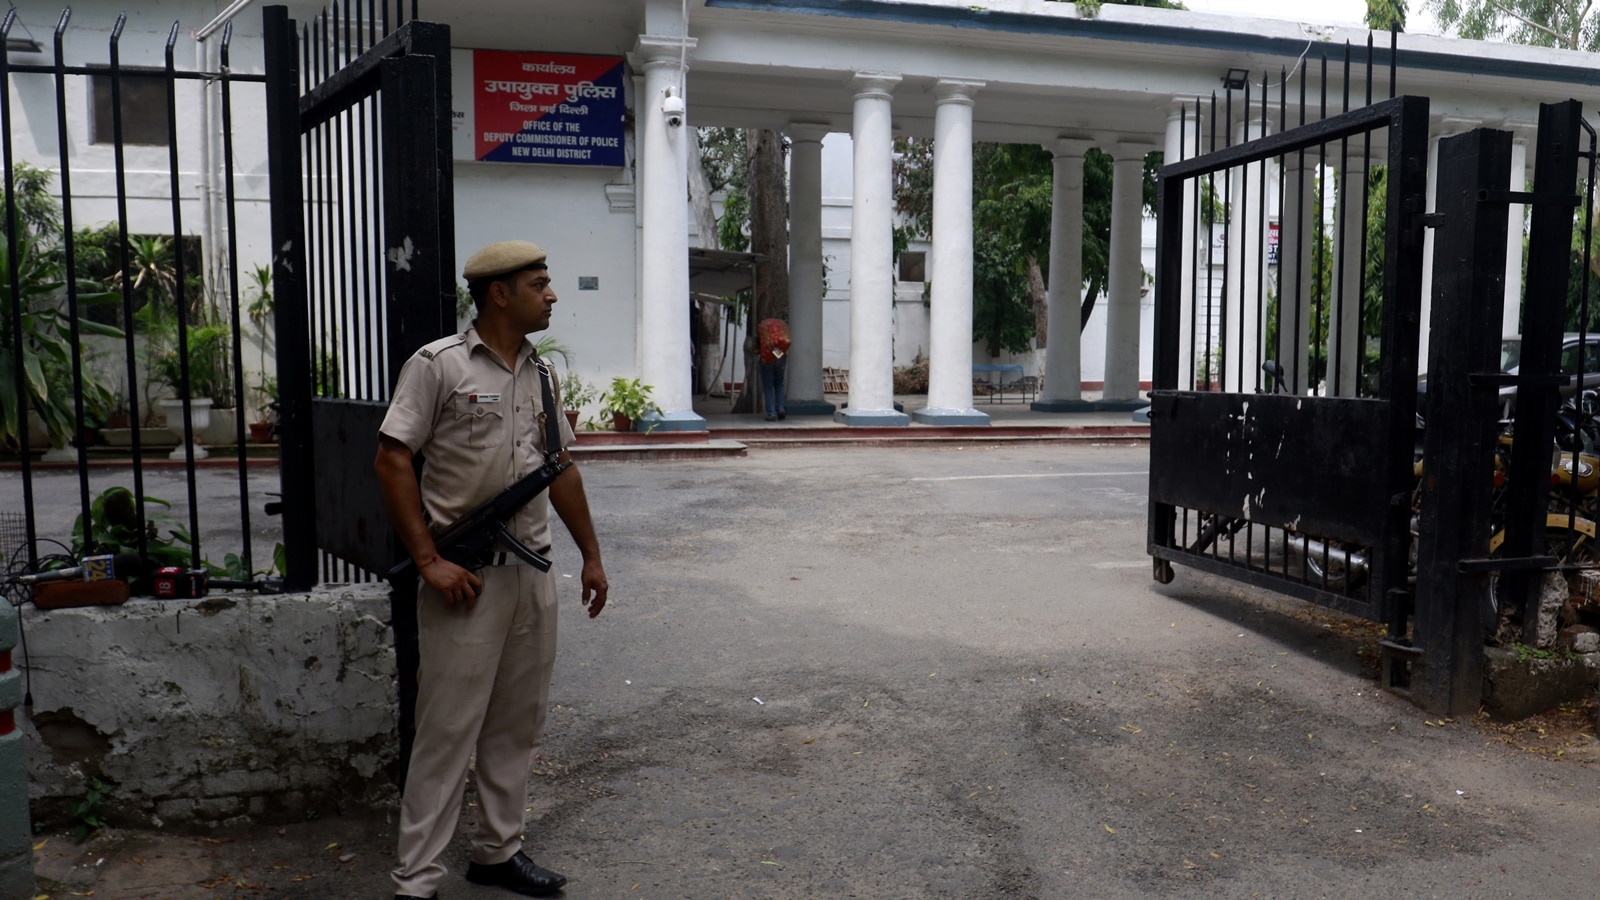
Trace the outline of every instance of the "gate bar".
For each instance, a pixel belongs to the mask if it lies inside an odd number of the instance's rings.
[[[1531,206],[1525,298],[1522,312],[1520,373],[1529,378],[1518,385],[1514,422],[1515,440],[1507,473],[1506,538],[1500,552],[1509,558],[1526,558],[1543,549],[1543,512],[1549,501],[1550,446],[1553,442],[1559,394],[1551,376],[1566,380],[1559,371],[1570,268],[1573,209],[1577,204],[1577,177],[1581,104],[1575,100],[1540,106],[1535,163],[1536,190],[1520,201]],[[1530,646],[1537,643],[1537,590],[1539,578],[1521,568],[1503,574],[1500,584],[1502,597],[1523,611],[1524,639]],[[1580,372],[1588,363],[1586,351],[1580,353]]]
[[[1422,654],[1411,663],[1410,690],[1413,701],[1434,714],[1465,715],[1477,710],[1482,696],[1484,619],[1489,589],[1487,573],[1462,570],[1460,561],[1487,557],[1491,506],[1493,449],[1496,434],[1495,391],[1471,383],[1470,373],[1498,370],[1504,290],[1508,205],[1481,201],[1478,190],[1509,183],[1512,134],[1483,128],[1439,141],[1437,173],[1437,210],[1441,218],[1435,241],[1433,296],[1424,458],[1428,461],[1421,487],[1414,644]]]
[[[296,46],[296,25],[282,5],[263,9],[269,175],[274,191],[271,213],[274,319],[278,356],[280,472],[286,565],[285,590],[308,591],[318,583],[313,448],[310,416],[312,395],[309,317],[305,279],[306,263],[304,208],[298,97],[301,74]]]

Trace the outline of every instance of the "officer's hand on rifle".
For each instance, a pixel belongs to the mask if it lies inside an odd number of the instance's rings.
[[[453,563],[441,556],[435,555],[432,559],[419,566],[419,572],[424,581],[441,595],[449,609],[455,609],[464,605],[464,612],[472,611],[482,587],[482,581],[476,574]]]

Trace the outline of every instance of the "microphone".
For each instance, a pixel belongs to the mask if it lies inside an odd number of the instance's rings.
[[[116,579],[130,579],[143,572],[144,564],[138,555],[129,553],[85,557],[80,565],[54,570],[18,576],[13,579],[15,583],[29,586],[53,582],[75,580],[94,582]]]

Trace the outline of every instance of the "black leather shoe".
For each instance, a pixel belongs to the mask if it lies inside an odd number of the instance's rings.
[[[520,894],[537,897],[550,896],[558,893],[567,881],[566,877],[537,865],[520,851],[503,863],[491,865],[470,862],[465,875],[468,881],[475,884],[499,886]]]

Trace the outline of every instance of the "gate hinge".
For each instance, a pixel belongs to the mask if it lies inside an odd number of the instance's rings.
[[[1445,214],[1436,212],[1419,215],[1419,219],[1422,226],[1426,228],[1436,228],[1441,226],[1445,220]]]

